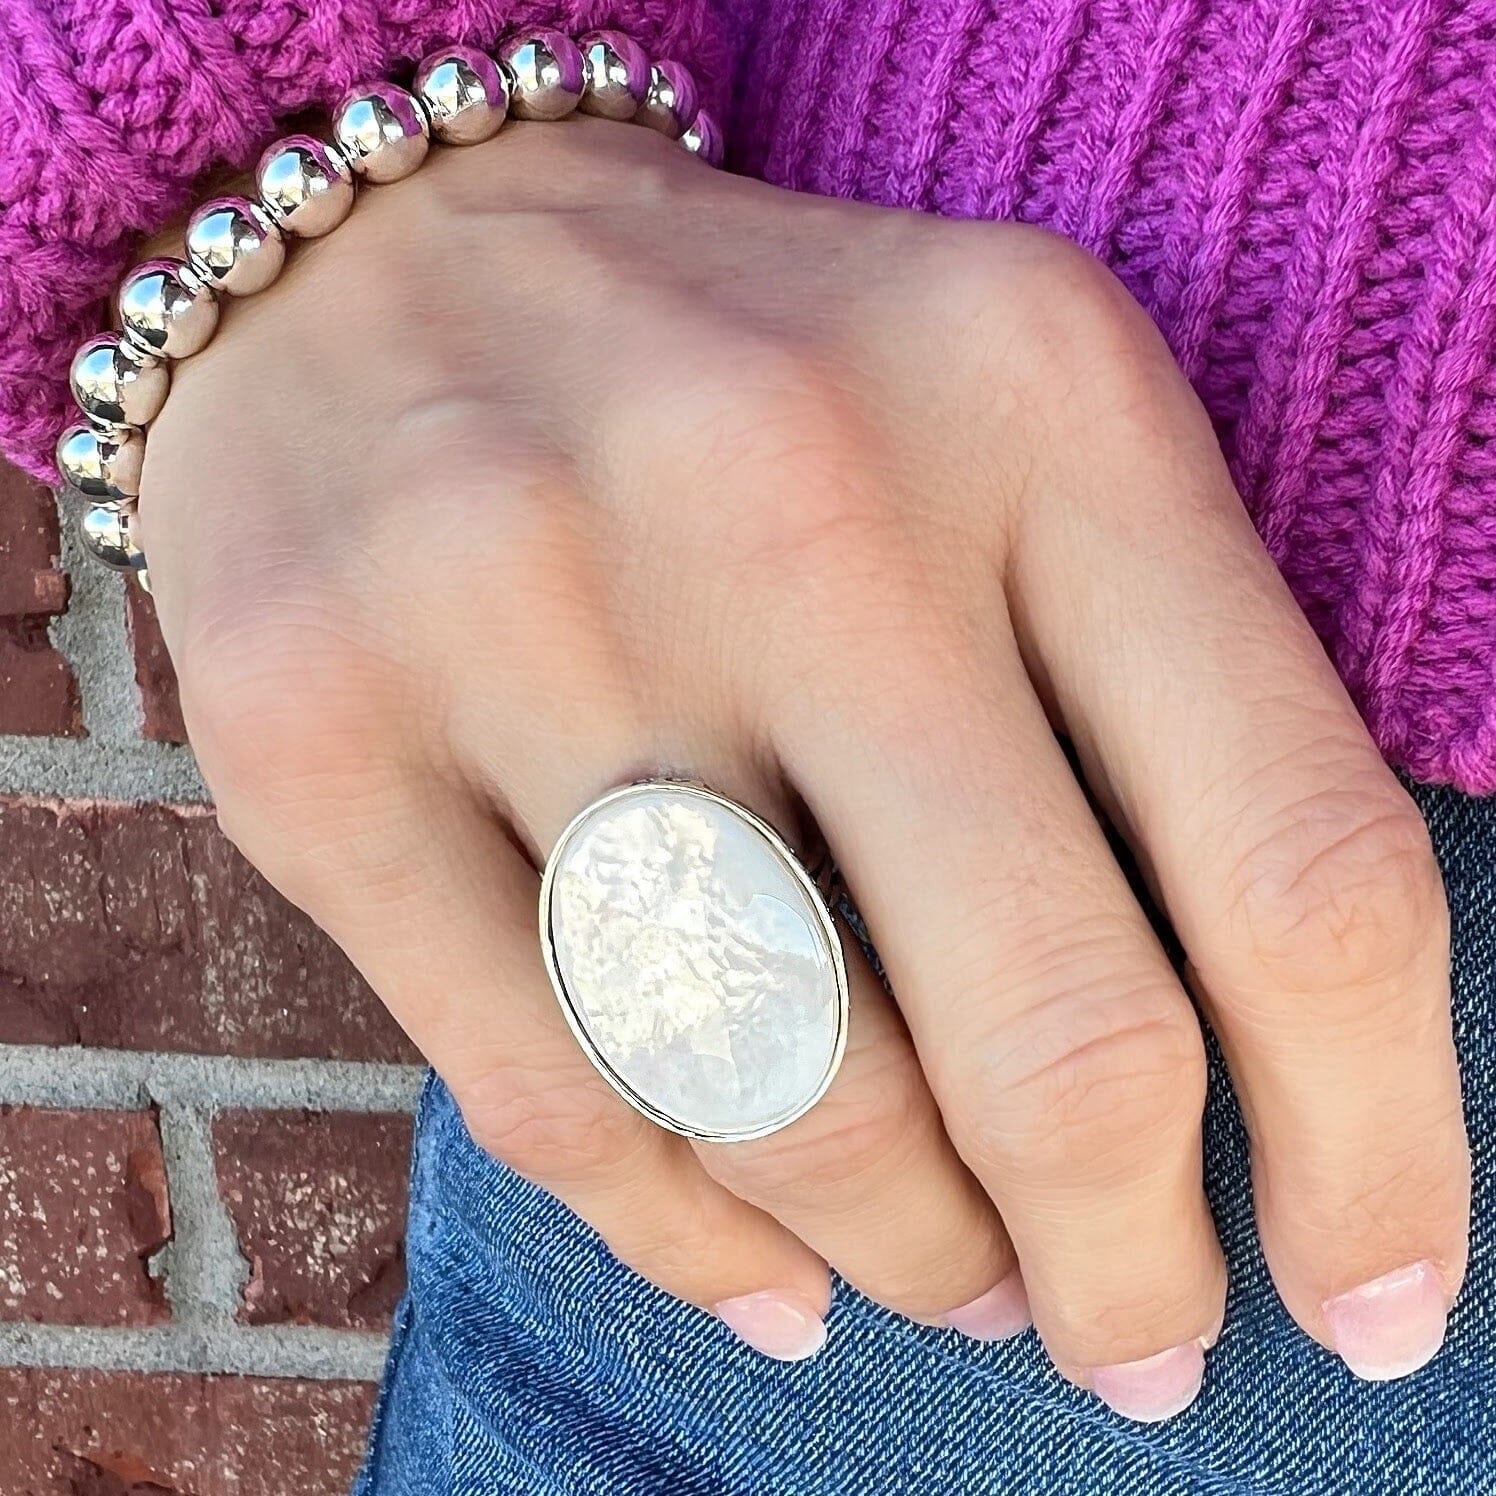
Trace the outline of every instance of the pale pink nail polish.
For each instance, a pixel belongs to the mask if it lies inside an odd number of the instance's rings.
[[[815,1355],[826,1342],[826,1330],[821,1316],[808,1298],[794,1291],[764,1291],[720,1301],[713,1309],[717,1317],[752,1348],[767,1356],[783,1361],[798,1361]]]
[[[1448,1309],[1444,1289],[1432,1264],[1425,1260],[1389,1273],[1327,1301],[1322,1308],[1333,1347],[1356,1376],[1375,1382],[1403,1377],[1423,1366],[1437,1353],[1445,1337]]]
[[[1140,1422],[1157,1422],[1174,1416],[1192,1403],[1202,1386],[1204,1367],[1204,1350],[1198,1339],[1140,1360],[1092,1369],[1090,1377],[1092,1390],[1117,1413]]]
[[[1010,1338],[1020,1333],[1033,1323],[1025,1287],[1020,1273],[1015,1270],[1002,1279],[997,1285],[969,1303],[951,1311],[945,1317],[946,1324],[967,1336],[982,1341],[996,1341]]]

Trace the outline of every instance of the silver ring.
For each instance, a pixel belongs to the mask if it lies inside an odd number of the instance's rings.
[[[743,806],[696,784],[650,779],[612,791],[583,809],[563,832],[547,862],[540,894],[540,934],[547,971],[575,1037],[598,1071],[636,1109],[673,1133],[723,1143],[767,1136],[797,1120],[826,1093],[844,1054],[849,1006],[845,959],[835,918],[814,879],[775,830]]]

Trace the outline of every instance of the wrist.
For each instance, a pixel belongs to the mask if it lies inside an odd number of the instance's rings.
[[[120,330],[94,336],[82,344],[72,363],[71,387],[82,418],[60,432],[55,453],[64,482],[92,504],[80,521],[85,545],[97,560],[149,583],[134,517],[144,468],[147,429],[165,406],[173,365],[202,351],[215,336],[223,303],[264,292],[280,278],[289,244],[329,236],[351,215],[362,184],[381,187],[411,178],[425,165],[432,143],[466,148],[491,141],[509,118],[555,124],[579,111],[668,136],[692,154],[720,161],[721,141],[713,119],[700,107],[690,72],[669,59],[652,62],[634,41],[616,32],[594,32],[577,41],[556,31],[536,31],[508,39],[493,55],[460,44],[439,48],[420,63],[408,88],[376,79],[347,93],[325,134],[293,133],[267,148],[256,169],[253,193],[210,198],[187,219],[184,255],[145,259],[124,278],[118,296]],[[513,180],[549,186],[570,180],[565,170],[535,172],[533,167]]]
[[[104,300],[139,250],[142,231],[160,248],[182,227],[190,199],[222,190],[256,156],[273,130],[295,128],[313,111],[330,109],[346,86],[351,56],[370,77],[395,77],[455,21],[450,7],[414,0],[370,29],[362,11],[308,13],[284,0],[182,20],[165,11],[156,20],[160,42],[147,87],[112,54],[129,0],[99,0],[100,25],[88,31],[65,26],[45,0],[18,0],[16,35],[0,34],[0,72],[37,97],[18,115],[12,155],[37,167],[18,176],[8,211],[3,258],[13,271],[0,285],[0,448],[36,476],[55,483],[54,444],[71,406],[67,389],[68,361],[81,341],[108,320]],[[708,6],[696,0],[666,7],[625,2],[609,14],[652,58],[677,58],[691,69],[709,108],[721,100],[728,67],[727,41]],[[596,21],[595,9],[557,0],[552,4],[496,7],[486,25],[552,26],[577,35]],[[59,61],[56,77],[37,75],[31,62],[54,51]],[[35,42],[30,61],[13,50],[23,37]],[[492,32],[455,38],[492,43]],[[66,80],[88,79],[85,91]]]

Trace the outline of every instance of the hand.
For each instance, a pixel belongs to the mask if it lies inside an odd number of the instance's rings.
[[[1061,729],[1176,927],[1248,1115],[1263,1245],[1289,1312],[1364,1375],[1395,1374],[1432,1351],[1465,1266],[1468,1170],[1448,1009],[1446,907],[1421,818],[1381,760],[1246,519],[1204,415],[1147,320],[1102,268],[1046,233],[812,200],[712,172],[651,132],[582,120],[512,129],[490,146],[441,154],[410,182],[375,192],[260,300],[231,307],[216,344],[184,368],[150,445],[140,522],[191,734],[229,836],[342,944],[450,1085],[478,1142],[579,1211],[628,1264],[776,1355],[815,1348],[834,1269],[902,1314],[996,1336],[1032,1317],[1058,1367],[1133,1417],[1161,1417],[1189,1400],[1224,1310],[1225,1270],[1200,1182],[1205,1059],[1199,1023],[1055,741]],[[536,870],[572,813],[610,786],[665,768],[695,775],[795,834],[802,806],[831,842],[891,975],[899,1004],[854,960],[850,1048],[833,1090],[804,1119],[763,1142],[698,1147],[644,1122],[591,1071],[547,986],[535,932]],[[1358,1295],[1391,1272],[1400,1289]]]

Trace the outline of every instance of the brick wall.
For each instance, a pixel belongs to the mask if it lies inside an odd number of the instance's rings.
[[[167,660],[146,598],[78,559],[49,492],[0,466],[0,1496],[331,1496],[346,1491],[359,1457],[391,1311],[403,1284],[401,1245],[411,1106],[418,1078],[412,1051],[338,951],[272,892],[221,838],[183,737]]]

